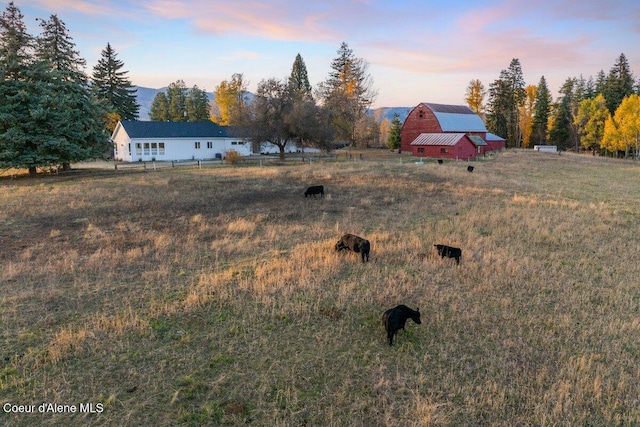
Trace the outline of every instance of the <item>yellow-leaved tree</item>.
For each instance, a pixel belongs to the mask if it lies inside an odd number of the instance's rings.
[[[584,149],[590,150],[594,150],[594,155],[596,149],[601,146],[603,139],[605,124],[610,115],[604,96],[600,93],[597,97],[585,99],[580,102],[577,114],[574,119],[574,123],[577,127],[580,138],[580,142]]]
[[[640,95],[634,94],[623,99],[613,116],[608,118],[605,123],[603,140],[600,146],[610,152],[624,151],[627,158],[632,151],[634,157],[638,157],[638,151],[640,148]]]

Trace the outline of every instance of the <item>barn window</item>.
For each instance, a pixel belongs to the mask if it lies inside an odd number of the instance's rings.
[[[442,153],[440,154],[444,154],[448,153],[448,149],[446,148],[441,148],[440,152]]]
[[[195,149],[200,149],[201,147],[201,142],[197,141],[196,143],[195,141]]]
[[[424,118],[424,112],[421,110],[419,110],[419,114],[418,114],[420,119]]]
[[[165,143],[162,143],[162,142],[158,144],[159,148],[159,155],[164,155],[165,153]]]
[[[136,143],[136,155],[140,156],[141,154],[142,156],[142,144],[140,143]]]
[[[213,143],[212,141],[208,141],[207,143],[207,147],[208,149],[212,149],[213,147]]]
[[[424,153],[424,149],[425,148],[421,147],[417,149],[417,152],[420,153]]]

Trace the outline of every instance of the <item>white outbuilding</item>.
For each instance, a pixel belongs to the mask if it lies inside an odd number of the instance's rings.
[[[114,145],[114,160],[129,162],[146,161],[168,161],[193,160],[224,159],[229,151],[233,150],[244,156],[253,154],[251,143],[248,139],[236,136],[231,127],[218,125],[210,121],[204,122],[168,122],[146,121],[120,121],[114,130],[111,139]]]

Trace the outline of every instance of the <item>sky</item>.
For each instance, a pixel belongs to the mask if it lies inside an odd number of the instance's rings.
[[[196,85],[210,91],[236,73],[242,73],[252,92],[263,79],[289,77],[297,53],[301,55],[307,67],[310,83],[315,87],[329,76],[331,64],[342,42],[346,42],[356,56],[365,60],[378,94],[372,107],[412,107],[422,102],[465,105],[465,92],[471,80],[479,79],[487,89],[515,57],[520,61],[526,85],[537,85],[543,75],[554,99],[566,78],[596,76],[601,69],[607,74],[623,52],[635,76],[640,79],[640,0],[532,0],[520,1],[498,0],[325,0],[268,0],[13,0],[23,15],[29,32],[36,36],[41,30],[36,18],[47,19],[54,13],[64,22],[80,54],[87,62],[86,72],[90,75],[107,43],[111,45],[133,85],[159,89],[181,79],[189,87]],[[0,7],[5,10],[9,2],[2,1]]]

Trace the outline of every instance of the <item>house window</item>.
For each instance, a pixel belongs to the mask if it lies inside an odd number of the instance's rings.
[[[201,144],[198,140],[196,143],[195,141],[195,149],[199,149],[201,148]]]
[[[165,153],[165,143],[161,143],[157,144],[159,145],[159,155],[164,155]]]
[[[237,141],[233,141],[232,140],[231,145],[236,145],[239,143]]]
[[[153,155],[157,155],[158,153],[157,147],[157,143],[151,143],[151,154]]]
[[[208,141],[207,143],[207,147],[208,149],[212,149],[213,147],[213,143],[212,141]]]
[[[118,154],[118,148],[117,144],[114,144],[114,156],[117,156]]]
[[[130,157],[131,155],[131,143],[129,143],[128,146],[128,153]]]
[[[441,148],[440,152],[442,153],[440,154],[444,154],[448,153],[448,149],[446,148]]]
[[[136,143],[136,155],[140,156],[141,154],[142,156],[142,143]]]
[[[150,153],[150,143],[144,143],[144,155],[149,155]]]

